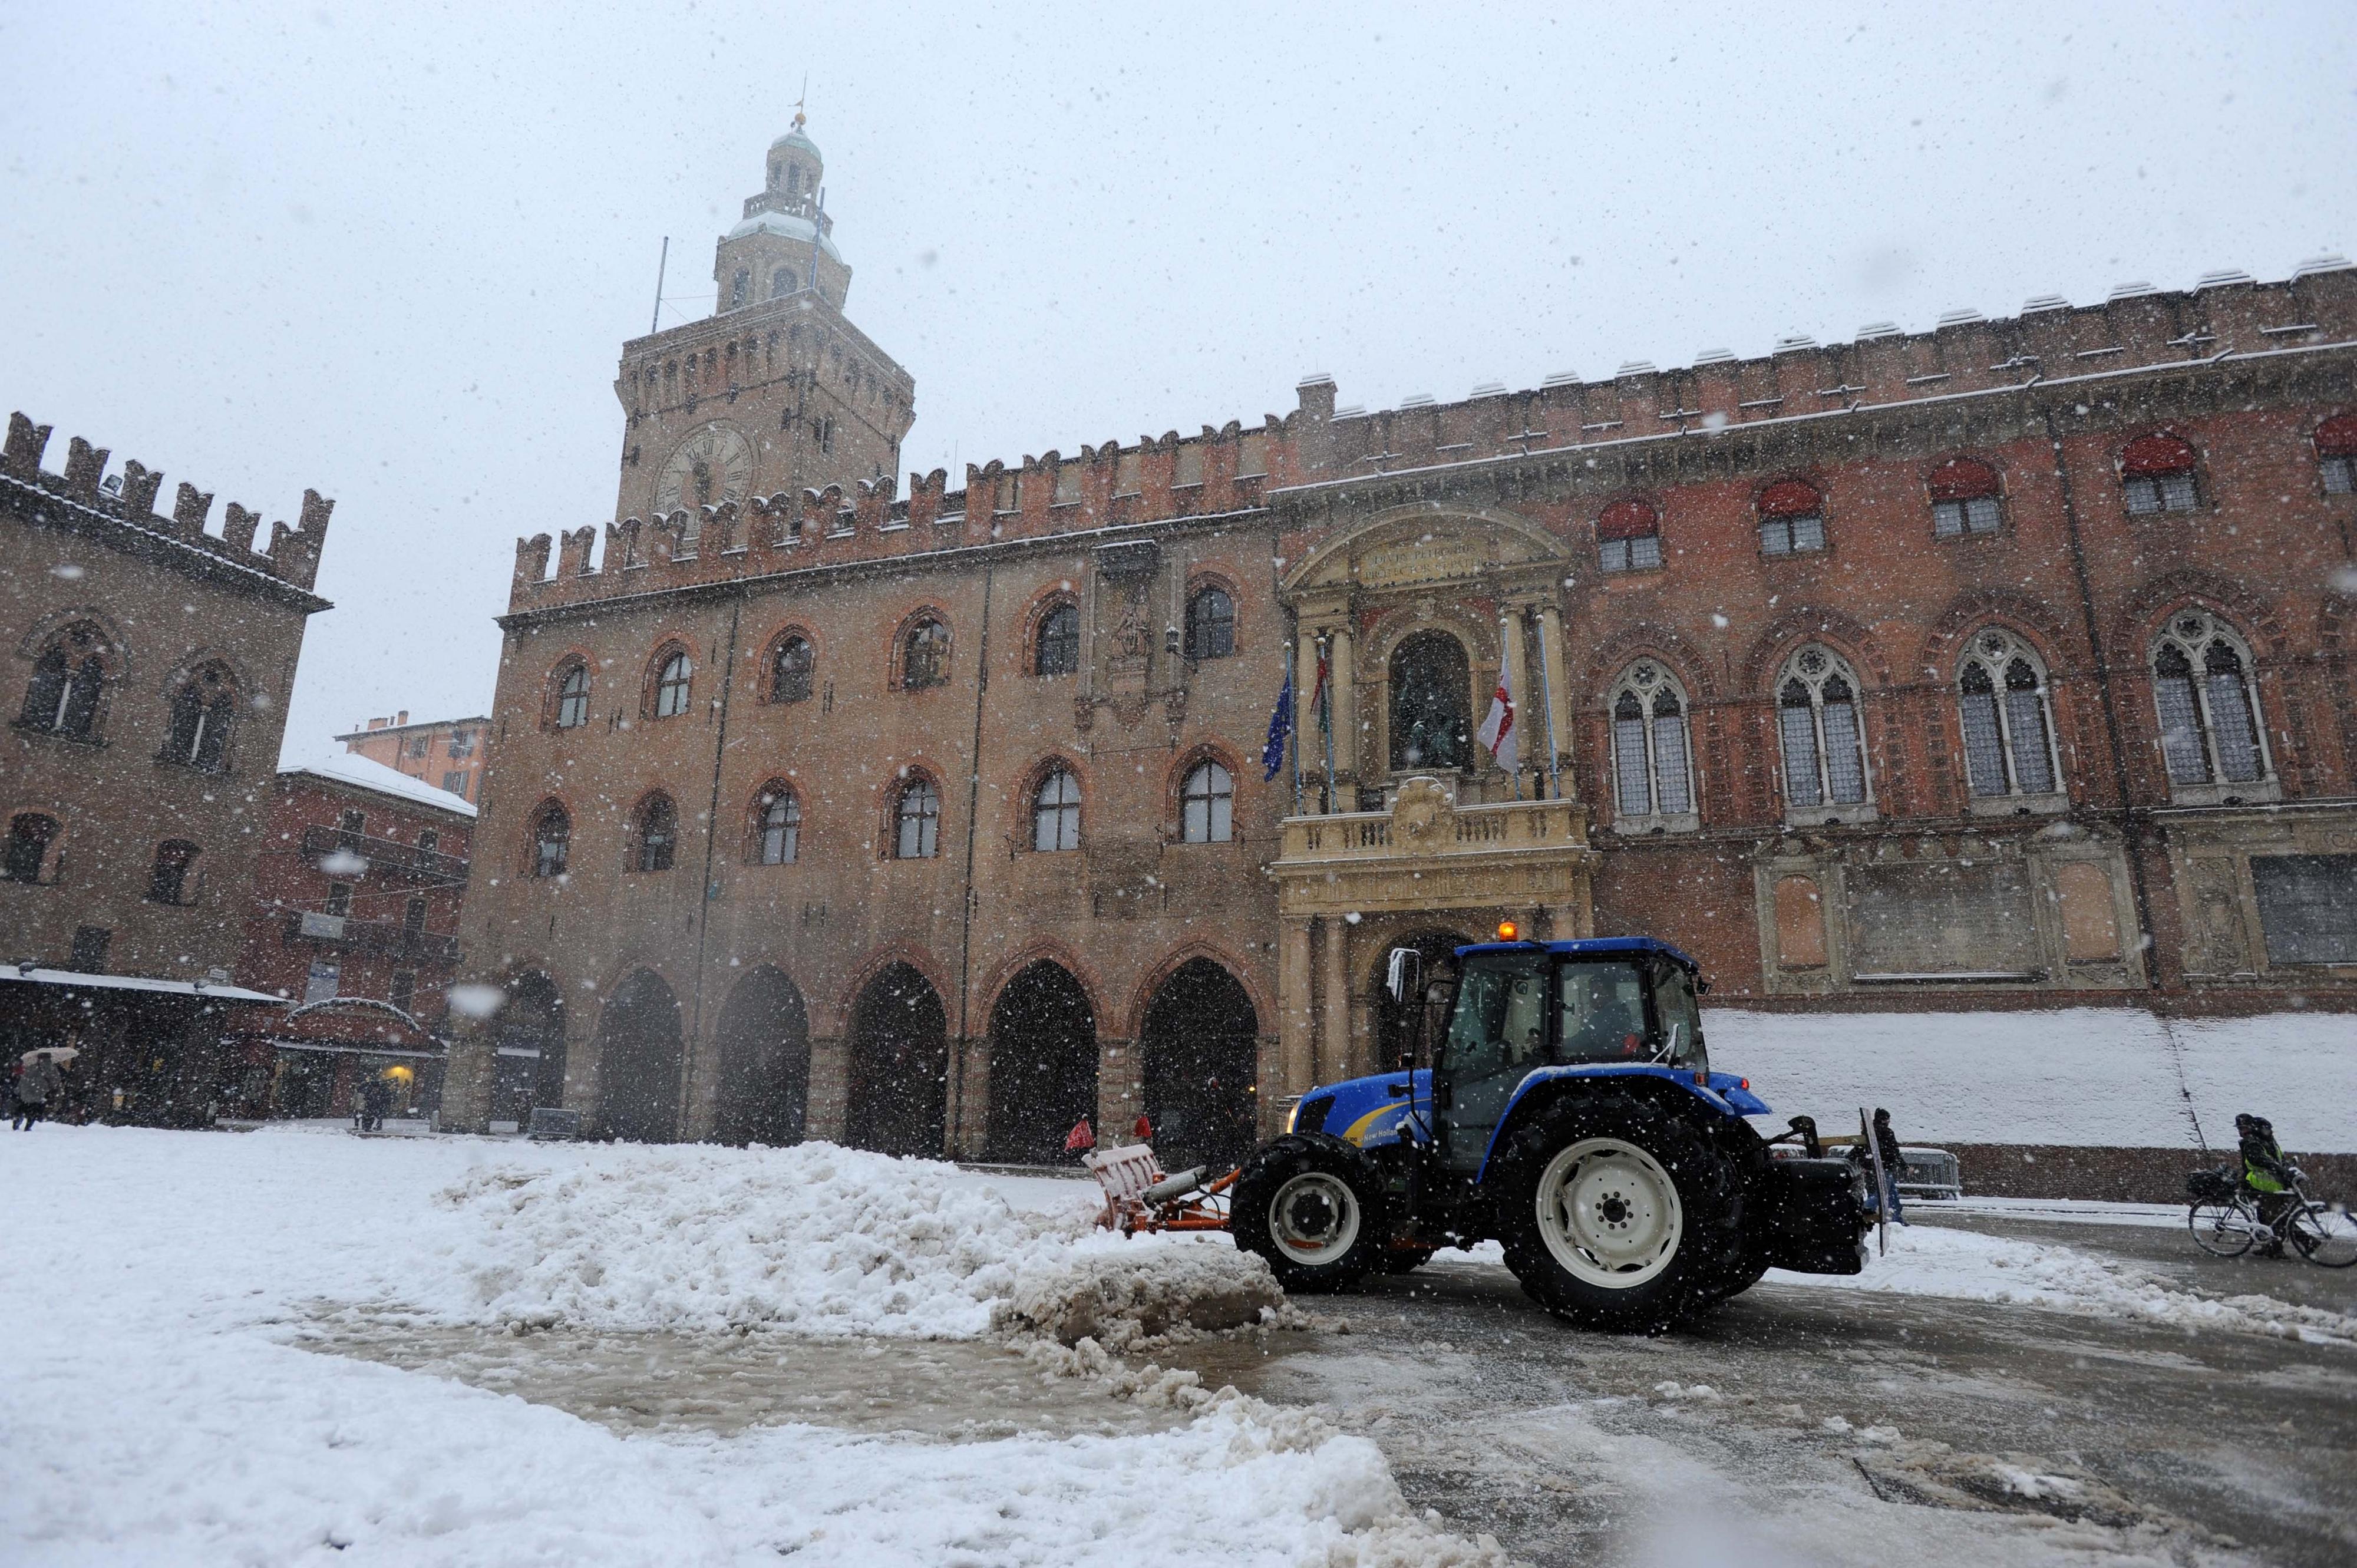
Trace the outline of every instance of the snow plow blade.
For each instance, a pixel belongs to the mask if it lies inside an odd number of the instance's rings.
[[[1751,1201],[1759,1207],[1750,1219],[1759,1225],[1767,1265],[1801,1273],[1853,1276],[1864,1271],[1867,1215],[1864,1193],[1855,1167],[1846,1161],[1831,1159],[1771,1160],[1754,1190]]]

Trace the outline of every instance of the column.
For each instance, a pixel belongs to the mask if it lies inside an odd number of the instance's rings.
[[[1358,768],[1358,706],[1355,688],[1354,634],[1348,622],[1330,630],[1330,682],[1336,770],[1341,779],[1356,781]],[[1339,810],[1355,809],[1355,799],[1339,802]]]
[[[1313,783],[1323,773],[1323,751],[1315,710],[1309,705],[1317,677],[1317,629],[1305,622],[1298,626],[1295,654],[1295,746],[1299,772],[1304,783],[1305,811],[1312,810],[1317,792]]]
[[[848,1077],[848,1047],[845,1037],[813,1036],[811,1041],[811,1072],[806,1102],[806,1135],[813,1140],[842,1143],[847,1122]]]
[[[1351,1075],[1350,978],[1348,924],[1339,917],[1328,916],[1319,921],[1324,932],[1321,973],[1322,1002],[1316,1080],[1331,1080]]]
[[[1140,1044],[1127,1039],[1099,1036],[1098,1094],[1093,1126],[1100,1146],[1108,1148],[1129,1138],[1136,1117],[1143,1109],[1143,1066]]]
[[[1560,609],[1552,604],[1543,604],[1539,609],[1541,652],[1548,675],[1555,742],[1555,764],[1561,771],[1564,793],[1569,798],[1577,798],[1577,786],[1572,767],[1572,702],[1564,659],[1565,647]]]
[[[1272,1100],[1299,1095],[1316,1079],[1312,1006],[1311,918],[1289,916],[1281,918],[1278,1004],[1283,1068],[1281,1080],[1273,1086]]]

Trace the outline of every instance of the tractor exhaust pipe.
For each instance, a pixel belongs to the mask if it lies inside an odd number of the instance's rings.
[[[1202,1187],[1208,1166],[1199,1166],[1166,1176],[1163,1180],[1146,1188],[1140,1196],[1142,1201],[1148,1205],[1159,1205],[1174,1201]]]

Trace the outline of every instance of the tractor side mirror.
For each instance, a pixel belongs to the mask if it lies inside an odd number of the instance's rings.
[[[1395,1005],[1404,1005],[1421,991],[1421,956],[1415,949],[1394,947],[1389,954],[1386,975],[1386,989]]]

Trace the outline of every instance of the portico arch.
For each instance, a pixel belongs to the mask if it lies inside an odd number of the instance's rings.
[[[671,988],[652,971],[634,970],[614,992],[603,1010],[598,1027],[599,1092],[597,1125],[599,1135],[622,1141],[656,1143],[674,1141],[677,1136],[678,1100],[683,1057],[680,1009]]]
[[[808,1010],[800,990],[780,970],[767,964],[755,968],[735,985],[720,1017],[717,1036],[720,1073],[714,1136],[722,1143],[783,1146],[800,1143],[805,1135],[811,1059]]]

